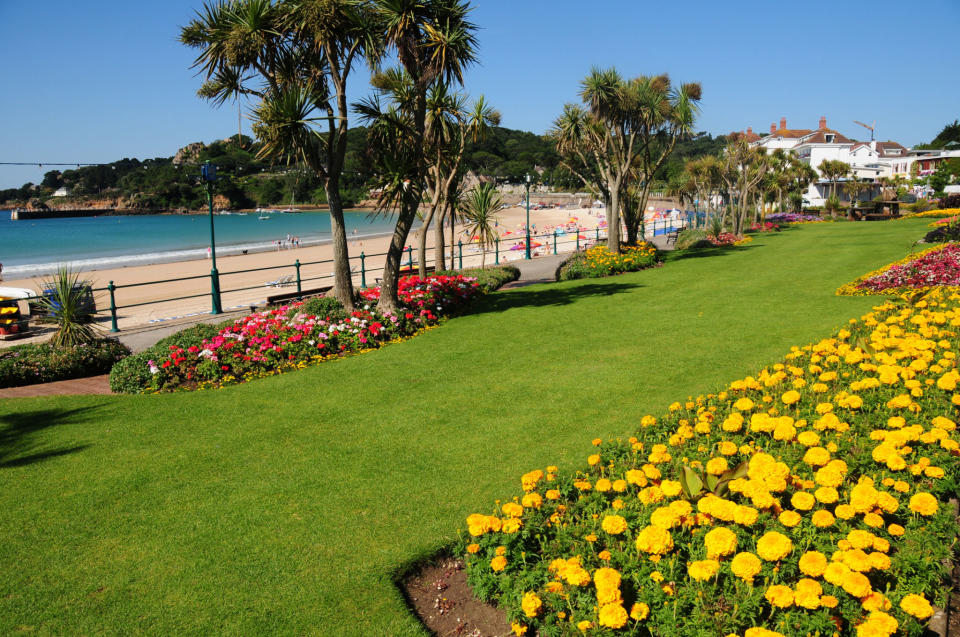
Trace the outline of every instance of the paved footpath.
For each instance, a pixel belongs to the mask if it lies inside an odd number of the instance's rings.
[[[99,394],[110,394],[108,375],[17,387],[0,389],[0,399],[58,395]],[[198,322],[221,322],[229,318],[242,316],[246,312],[240,311],[174,323],[165,323],[161,326],[150,325],[121,332],[117,337],[134,352],[143,351],[161,339]],[[527,260],[514,261],[509,264],[518,267],[521,273],[519,280],[506,284],[502,289],[512,289],[540,283],[554,282],[556,269],[570,254],[558,254]],[[657,246],[662,249],[666,246]]]

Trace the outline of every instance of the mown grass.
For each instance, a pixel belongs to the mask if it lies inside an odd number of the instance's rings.
[[[757,237],[747,247],[692,256],[674,255],[663,268],[610,278],[534,286],[490,295],[472,313],[402,344],[298,372],[216,392],[156,396],[72,397],[0,401],[0,634],[203,634],[422,635],[393,581],[398,570],[450,543],[469,512],[487,511],[495,499],[517,493],[520,473],[552,463],[568,466],[585,460],[591,438],[630,434],[643,414],[662,412],[669,402],[715,388],[780,357],[791,345],[808,343],[868,309],[877,299],[833,296],[837,286],[907,253],[926,225],[921,221],[812,225]]]

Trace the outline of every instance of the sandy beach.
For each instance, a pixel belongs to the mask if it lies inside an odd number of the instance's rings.
[[[116,287],[115,300],[118,309],[118,328],[122,330],[209,314],[211,308],[210,285],[210,259],[202,259],[161,264],[88,271],[81,273],[96,288],[105,288],[111,280]],[[332,285],[332,244],[222,257],[217,258],[224,311],[237,310],[264,303],[269,296],[295,291],[296,259],[301,263],[300,271],[303,290]],[[531,234],[550,234],[558,226],[581,227],[581,236],[593,239],[603,218],[602,209],[530,209]],[[365,253],[366,285],[375,285],[381,274],[390,236],[350,238],[349,246],[355,286],[361,284],[360,253]],[[524,238],[525,208],[511,207],[497,213],[501,263],[523,259],[524,250],[511,248]],[[463,267],[480,266],[480,251],[457,227],[457,239],[464,242]],[[3,280],[0,285],[39,290],[44,276],[18,280]],[[575,233],[567,232],[557,240],[557,252],[569,252],[575,249]],[[98,316],[109,317],[109,293],[105,291],[96,293]],[[553,253],[552,239],[541,239],[544,245],[536,248],[536,239],[532,242],[534,255]],[[428,231],[427,265],[433,265],[433,228]],[[415,262],[418,236],[412,232],[407,244],[412,247]],[[266,285],[284,277],[295,283],[279,286]],[[0,341],[0,347],[29,341],[20,339],[13,341]],[[486,265],[493,264],[495,259],[492,251],[486,254]],[[167,282],[141,285],[159,279]]]

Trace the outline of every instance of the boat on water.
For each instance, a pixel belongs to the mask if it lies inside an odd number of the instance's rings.
[[[280,211],[282,213],[290,213],[292,214],[301,213],[302,211],[298,209],[294,208],[287,208]]]

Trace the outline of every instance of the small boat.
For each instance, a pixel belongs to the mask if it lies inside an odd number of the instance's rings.
[[[293,208],[287,208],[280,211],[282,213],[290,213],[294,214],[303,212],[301,210]]]
[[[268,220],[271,218],[270,215],[270,211],[260,211],[260,213],[258,217],[259,220]]]

